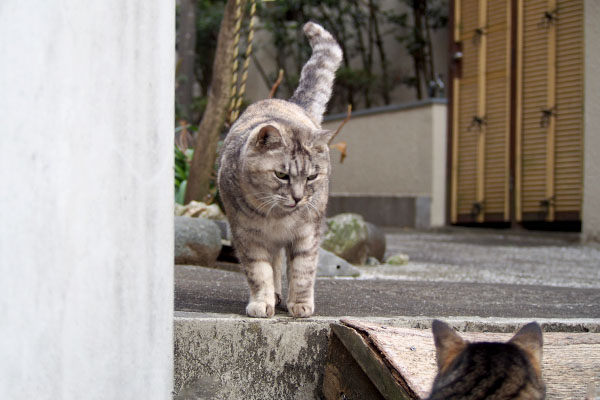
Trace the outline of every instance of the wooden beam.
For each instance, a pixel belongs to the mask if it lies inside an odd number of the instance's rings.
[[[548,55],[547,60],[548,64],[547,87],[547,112],[551,113],[548,117],[546,153],[546,201],[548,201],[548,212],[546,216],[546,221],[553,221],[555,209],[554,205],[555,201],[555,145],[556,123],[556,64],[557,60],[556,53],[556,37],[558,20],[556,19],[557,13],[557,0],[548,0],[548,8],[547,12],[554,16],[554,19],[547,19],[548,33]]]
[[[354,329],[338,324],[331,324],[332,331],[340,340],[344,346],[350,353],[385,399],[412,400],[418,398],[414,393],[410,393],[397,381],[398,372],[389,367],[385,362],[383,358],[374,351],[369,343]]]
[[[514,194],[515,218],[517,222],[522,222],[522,121],[523,105],[522,101],[523,95],[523,20],[524,8],[523,0],[517,0],[516,17],[517,28],[516,41],[516,68],[514,80],[516,80],[515,107],[515,141],[514,145],[515,151],[515,171]]]
[[[478,69],[478,90],[477,117],[481,118],[484,122],[480,126],[477,149],[477,203],[484,205],[485,199],[485,145],[486,127],[485,123],[486,113],[486,74],[487,70],[486,66],[487,56],[487,0],[479,0],[478,27],[481,30],[479,36]],[[477,222],[484,222],[484,206],[477,216]]]
[[[507,86],[505,110],[506,115],[505,118],[505,161],[504,216],[504,221],[510,221],[511,182],[511,126],[512,120],[511,115],[511,101],[512,95],[511,91],[512,75],[512,32],[513,28],[512,9],[513,1],[507,1],[506,18],[507,23],[505,31],[506,42],[506,82]]]
[[[455,71],[452,81],[452,154],[451,187],[451,223],[457,223],[458,219],[458,162],[459,128],[459,98],[460,80],[458,75]],[[461,8],[461,0],[455,0],[454,5],[454,14],[453,19],[454,23],[453,38],[455,44],[461,41],[460,32],[461,20],[460,16]],[[452,58],[449,62],[455,62]]]

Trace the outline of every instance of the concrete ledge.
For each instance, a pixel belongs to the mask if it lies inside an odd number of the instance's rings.
[[[363,116],[375,115],[383,113],[393,112],[406,110],[438,104],[447,105],[448,103],[447,98],[430,98],[422,100],[399,104],[395,104],[364,109],[357,110],[352,112],[352,118],[355,118]],[[324,117],[322,121],[326,122],[342,120],[347,117],[347,113],[340,113],[336,114],[332,114]]]
[[[175,399],[311,399],[320,397],[327,347],[330,321],[296,320],[285,317],[275,318],[267,320],[244,318],[236,316],[202,317],[176,316],[175,323]]]
[[[175,338],[175,399],[229,399],[236,398],[259,399],[309,399],[322,397],[322,387],[331,323],[336,323],[345,317],[322,317],[300,320],[281,315],[268,319],[255,319],[233,314],[201,314],[176,311],[174,324]],[[446,322],[462,331],[497,332],[512,333],[532,319],[516,318],[443,317]],[[536,319],[546,332],[591,332],[600,333],[600,319],[579,319]],[[362,320],[388,326],[430,329],[432,317],[411,317],[365,318],[349,317],[355,320]]]

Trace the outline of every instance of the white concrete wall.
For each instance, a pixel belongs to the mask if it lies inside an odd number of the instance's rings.
[[[447,105],[443,104],[435,104],[432,109],[432,168],[431,205],[430,224],[434,227],[438,227],[446,225],[446,209],[447,177],[447,140],[448,136],[447,129]]]
[[[428,104],[378,112],[364,113],[356,112],[333,142],[346,141],[348,157],[341,164],[337,150],[332,151],[332,172],[330,194],[393,195],[430,196],[432,192],[434,126],[443,129],[436,137],[445,134],[444,116],[439,113],[440,108],[445,110],[445,104]],[[336,119],[322,124],[327,129],[336,129],[342,120]]]
[[[342,196],[355,195],[369,197],[422,197],[431,198],[431,226],[445,225],[446,168],[446,146],[447,140],[446,103],[426,102],[381,109],[381,112],[357,111],[333,142],[347,142],[347,158],[341,164],[338,150],[331,150],[332,170],[330,192],[331,196]],[[324,128],[336,129],[342,119],[334,119],[323,123]]]
[[[173,206],[172,169],[173,151],[174,3],[162,2],[108,0],[93,2],[75,0],[47,1],[1,0],[0,11],[0,253],[0,399],[171,399],[173,372]]]
[[[585,42],[585,68],[584,72],[585,82],[584,127],[584,190],[582,226],[584,239],[600,241],[600,158],[597,154],[600,150],[600,81],[598,77],[600,73],[600,26],[597,22],[600,18],[600,3],[596,0],[585,0],[584,6]]]

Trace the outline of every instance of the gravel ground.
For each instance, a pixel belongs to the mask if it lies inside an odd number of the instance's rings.
[[[386,235],[387,245],[386,257],[400,252],[409,255],[410,261],[407,265],[401,266],[384,265],[376,267],[362,267],[362,279],[394,279],[414,281],[498,283],[522,285],[540,285],[545,286],[600,289],[600,246],[596,244],[580,244],[576,235],[549,233],[521,233],[468,229],[454,229],[444,232],[422,232],[406,230],[387,231]]]

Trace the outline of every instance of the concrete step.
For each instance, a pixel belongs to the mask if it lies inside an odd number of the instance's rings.
[[[175,399],[323,399],[323,380],[331,331],[331,324],[340,322],[340,317],[321,317],[299,320],[280,314],[271,319],[254,319],[235,314],[198,313],[176,312],[175,327]],[[459,317],[443,319],[463,331],[479,332],[486,331],[512,333],[530,319]],[[545,331],[560,332],[591,332],[600,333],[600,319],[537,319]],[[383,326],[420,329],[428,334],[432,317],[381,317],[351,318],[357,320]]]

